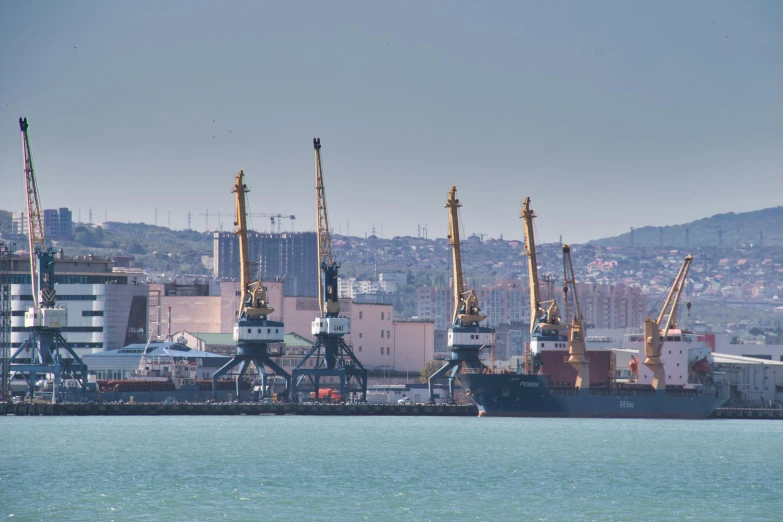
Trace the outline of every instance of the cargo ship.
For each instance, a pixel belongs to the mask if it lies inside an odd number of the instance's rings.
[[[656,390],[650,382],[651,376],[642,369],[634,381],[617,379],[613,374],[615,353],[611,350],[586,351],[592,376],[590,386],[578,387],[568,379],[575,370],[567,362],[568,356],[565,350],[542,351],[541,373],[525,374],[524,365],[499,373],[460,373],[456,378],[478,409],[480,416],[523,417],[657,418],[703,419],[708,417],[729,399],[729,388],[712,382],[708,364],[711,360],[711,348],[696,340],[699,336],[688,333],[679,333],[671,338],[681,337],[682,341],[672,341],[667,347],[673,352],[666,362],[678,369],[683,366],[688,372],[683,372],[684,384],[668,384],[665,388]],[[676,366],[676,359],[691,361],[688,365]],[[680,354],[679,345],[687,345],[688,351]],[[682,379],[672,373],[672,381],[679,383]],[[632,357],[631,365],[638,364],[638,359]],[[557,344],[566,344],[564,336]]]
[[[630,376],[626,382],[618,381],[614,351],[587,351],[584,322],[577,293],[576,279],[569,245],[563,245],[563,295],[560,301],[565,307],[565,321],[561,319],[558,300],[550,289],[545,300],[539,285],[533,222],[535,215],[530,207],[530,198],[525,199],[522,210],[530,286],[531,340],[521,364],[499,373],[489,368],[465,369],[456,378],[479,410],[479,416],[650,418],[706,418],[729,399],[730,388],[715,383],[712,373],[712,354],[703,337],[677,328],[678,304],[693,257],[687,256],[670,287],[657,319],[645,318],[643,333],[626,336],[626,346],[636,353],[629,363]]]

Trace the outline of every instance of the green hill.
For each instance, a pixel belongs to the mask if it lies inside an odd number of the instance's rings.
[[[650,226],[634,229],[632,243],[630,232],[618,236],[591,241],[590,243],[605,246],[622,246],[627,247],[632,244],[637,247],[719,247],[721,242],[724,248],[732,248],[738,245],[759,245],[763,236],[763,246],[778,247],[783,246],[783,207],[780,206],[761,210],[741,213],[725,213],[683,224],[659,227]]]

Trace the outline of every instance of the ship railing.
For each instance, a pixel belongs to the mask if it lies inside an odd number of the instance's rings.
[[[571,386],[550,386],[549,390],[552,395],[577,395],[579,392],[578,388]]]

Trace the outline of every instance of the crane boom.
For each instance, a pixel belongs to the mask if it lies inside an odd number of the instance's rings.
[[[458,210],[461,205],[456,197],[456,187],[452,186],[449,196],[445,206],[449,209],[449,243],[452,247],[453,267],[454,305],[453,322],[456,322],[458,313],[463,296],[464,288],[464,284],[462,272],[461,251]]]
[[[249,316],[266,316],[274,312],[273,308],[268,307],[266,301],[266,293],[263,286],[263,280],[251,281],[251,263],[249,257],[248,235],[246,211],[246,200],[245,195],[249,190],[244,182],[244,173],[241,169],[236,178],[232,192],[236,194],[236,216],[235,225],[238,229],[234,232],[239,238],[240,263],[241,299],[238,314],[241,318],[245,314]]]
[[[477,325],[487,317],[479,313],[478,300],[473,290],[465,291],[462,265],[458,210],[461,205],[456,196],[456,187],[452,186],[445,207],[449,209],[449,243],[452,247],[453,260],[454,306],[453,325]]]
[[[322,317],[337,317],[340,312],[340,307],[337,292],[337,275],[340,264],[335,262],[332,253],[332,245],[327,210],[320,151],[321,147],[320,138],[313,138],[315,162],[316,188],[317,220],[318,255],[319,287],[319,306]]]
[[[41,304],[40,293],[41,289],[38,282],[36,259],[36,251],[43,251],[46,247],[42,213],[40,205],[39,196],[29,141],[28,129],[29,125],[26,118],[20,118],[19,121],[22,139],[26,192],[29,253],[34,306],[38,308]]]
[[[685,259],[681,267],[667,296],[667,298],[660,312],[656,322],[660,326],[668,309],[668,316],[663,335],[665,337],[671,327],[677,327],[677,316],[676,312],[681,294],[693,257],[689,254]]]
[[[572,292],[575,310],[574,313],[574,320],[582,321],[583,317],[579,301],[571,253],[571,248],[568,244],[564,244],[562,248],[563,253],[564,273],[564,290]],[[568,317],[568,299],[565,300],[566,310],[566,317]]]
[[[574,269],[571,254],[571,247],[565,243],[562,248],[563,254],[564,284],[564,299],[566,310],[566,318],[568,318],[568,292],[572,291],[574,304],[574,315],[569,325],[568,346],[569,357],[567,361],[577,372],[575,386],[580,389],[590,387],[590,373],[589,362],[586,356],[586,344],[583,318],[578,296]]]
[[[530,206],[531,200],[529,196],[524,200],[521,216],[523,223],[526,253],[529,259],[528,267],[529,277],[531,319],[530,323],[531,333],[534,329],[538,318],[541,314],[541,301],[537,267],[536,250],[533,223],[534,213]]]

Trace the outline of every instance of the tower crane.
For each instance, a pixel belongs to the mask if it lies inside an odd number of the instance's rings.
[[[53,375],[53,390],[52,401],[56,402],[62,394],[61,388],[65,379],[73,379],[86,394],[87,376],[87,367],[63,337],[62,328],[67,326],[67,309],[56,305],[55,276],[55,258],[62,258],[62,250],[56,255],[45,239],[42,215],[28,132],[29,125],[26,118],[20,118],[19,123],[21,131],[27,204],[28,236],[31,286],[33,306],[25,312],[24,324],[30,335],[9,359],[9,371],[22,375],[27,382],[30,397],[34,397],[37,375]]]
[[[293,224],[296,218],[296,215],[270,214],[262,214],[266,217],[270,217],[270,232],[275,232],[275,224],[276,226],[276,232],[279,233],[281,232],[281,225],[283,219],[290,219],[292,226],[293,231]]]
[[[569,357],[567,361],[577,372],[575,387],[581,389],[590,387],[590,377],[589,362],[586,357],[586,346],[584,321],[579,301],[571,253],[571,247],[565,243],[562,248],[563,253],[564,287],[565,317],[569,318],[569,310],[568,291],[572,293],[574,305],[574,313],[568,328],[568,349]]]
[[[312,321],[311,332],[316,340],[315,345],[303,358],[292,373],[295,392],[306,377],[315,390],[315,397],[319,397],[320,379],[324,377],[339,377],[341,397],[346,397],[347,390],[360,392],[361,400],[366,400],[367,382],[367,371],[344,340],[344,336],[350,333],[350,318],[341,317],[338,296],[338,272],[341,265],[334,259],[328,217],[320,152],[321,148],[320,138],[314,138],[317,223],[319,288],[318,298],[320,315]],[[308,368],[307,361],[315,357],[315,364]]]
[[[670,328],[677,328],[677,309],[681,293],[684,287],[689,269],[692,262],[692,255],[687,255],[673,282],[666,299],[656,320],[646,317],[644,323],[644,351],[645,359],[643,363],[650,369],[653,375],[652,385],[655,390],[665,391],[665,375],[664,364],[661,359],[662,349]],[[668,315],[664,325],[663,321],[665,316]]]
[[[530,352],[533,358],[532,365],[527,364],[528,358],[526,353],[525,361],[528,371],[537,372],[540,368],[540,357],[538,353],[540,349],[553,348],[559,348],[559,343],[565,345],[566,337],[560,332],[566,329],[566,325],[562,324],[556,299],[543,301],[541,297],[536,254],[536,247],[533,220],[536,216],[531,207],[531,200],[528,196],[524,202],[520,217],[523,219],[523,226],[525,241],[525,248],[528,261],[531,318],[530,319],[530,329],[531,333]]]
[[[261,381],[262,396],[267,392],[265,366],[285,379],[287,393],[291,391],[291,376],[271,359],[268,349],[269,343],[284,343],[284,326],[282,322],[267,319],[274,311],[267,301],[266,289],[262,280],[251,281],[251,264],[249,253],[245,194],[250,191],[244,181],[244,172],[240,170],[236,178],[232,192],[236,194],[236,234],[239,238],[241,295],[237,322],[233,329],[233,337],[237,344],[237,355],[212,375],[213,398],[216,398],[218,379],[236,366],[240,366],[236,381],[236,394],[239,399],[241,377],[247,370],[252,361],[256,367]]]
[[[447,343],[450,349],[450,357],[442,367],[430,376],[428,383],[430,401],[434,401],[433,382],[450,371],[449,376],[449,399],[454,400],[454,380],[464,365],[468,371],[475,372],[483,371],[485,367],[480,359],[480,349],[493,343],[494,329],[480,326],[480,322],[487,317],[481,314],[477,297],[472,289],[465,291],[462,267],[458,209],[462,206],[456,196],[456,187],[452,186],[445,206],[448,210],[449,222],[449,242],[452,247],[452,255],[454,290],[454,308],[452,324],[448,331]]]

